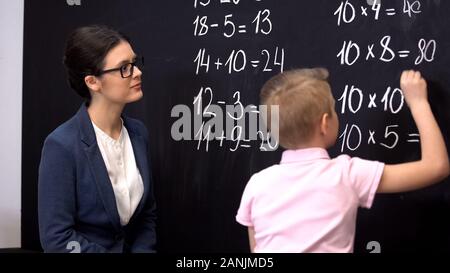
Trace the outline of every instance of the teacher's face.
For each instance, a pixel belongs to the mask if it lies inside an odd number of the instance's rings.
[[[103,98],[113,103],[124,104],[136,101],[143,97],[141,86],[142,71],[136,66],[130,64],[135,62],[137,57],[133,50],[128,42],[123,41],[109,51],[104,60],[103,72],[112,69],[112,71],[103,74],[99,77],[101,85],[99,91]],[[122,68],[119,70],[115,70],[113,69]]]

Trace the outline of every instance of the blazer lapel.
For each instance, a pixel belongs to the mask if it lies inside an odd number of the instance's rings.
[[[147,157],[147,148],[146,143],[143,136],[142,136],[136,132],[138,131],[131,127],[127,121],[127,117],[123,117],[124,121],[124,124],[127,128],[130,138],[132,144],[133,150],[135,156],[136,164],[140,172],[143,182],[144,190],[142,198],[132,217],[133,219],[134,216],[139,214],[143,207],[146,202],[149,192],[150,182],[150,177],[148,164]]]
[[[120,218],[117,209],[115,195],[107,171],[106,167],[97,143],[95,133],[85,106],[84,104],[77,113],[81,138],[81,140],[87,145],[84,149],[86,155],[88,159],[88,163],[94,178],[97,188],[105,209],[115,229],[119,231],[121,230]]]

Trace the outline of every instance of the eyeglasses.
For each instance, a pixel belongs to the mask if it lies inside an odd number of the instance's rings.
[[[95,75],[100,76],[104,74],[116,71],[120,71],[121,77],[124,78],[128,78],[132,76],[134,71],[134,67],[136,66],[140,69],[144,69],[144,58],[142,57],[137,57],[134,62],[128,63],[125,64],[117,68],[109,69],[100,71]]]

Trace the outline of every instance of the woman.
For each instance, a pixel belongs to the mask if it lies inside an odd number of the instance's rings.
[[[74,116],[51,133],[45,140],[39,170],[38,202],[40,237],[44,252],[154,252],[156,239],[155,230],[155,205],[148,157],[148,133],[144,125],[139,121],[122,115],[123,108],[127,104],[142,98],[140,60],[133,51],[128,38],[114,30],[103,26],[89,26],[76,29],[68,38],[65,49],[64,64],[66,68],[70,85],[86,101]]]

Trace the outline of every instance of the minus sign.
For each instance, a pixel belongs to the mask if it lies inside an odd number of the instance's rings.
[[[218,24],[211,24],[210,27],[218,27]]]
[[[218,104],[225,104],[225,102],[223,101],[217,101]]]

